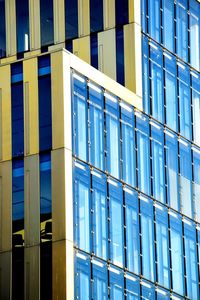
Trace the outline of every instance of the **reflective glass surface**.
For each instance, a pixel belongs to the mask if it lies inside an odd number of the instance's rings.
[[[28,51],[30,46],[29,45],[29,1],[27,0],[15,0],[16,10],[16,20],[17,40],[17,52],[21,52]]]
[[[0,58],[4,57],[6,54],[6,32],[5,15],[5,0],[1,0],[0,3],[0,20],[1,18],[0,27]]]

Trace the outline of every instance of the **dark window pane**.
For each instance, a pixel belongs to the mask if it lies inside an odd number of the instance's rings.
[[[41,31],[41,45],[43,46],[53,44],[54,40],[53,23],[53,0],[40,0],[40,13]]]
[[[96,68],[98,69],[98,47],[97,38],[97,34],[91,34],[90,38],[91,56],[91,65]]]
[[[116,25],[120,25],[127,24],[128,22],[128,0],[116,0],[115,3],[116,19]]]
[[[70,1],[72,0],[65,0],[65,36],[66,40],[70,39],[75,38],[78,36],[78,1],[76,0]]]
[[[6,36],[5,19],[5,0],[1,0],[0,3],[0,21],[1,19],[0,24],[0,58],[5,56],[6,54]]]
[[[123,26],[122,28],[116,29],[116,56],[117,74],[117,82],[123,85],[124,85],[124,43]]]
[[[103,0],[90,0],[90,31],[93,32],[102,31],[103,29]]]
[[[29,49],[29,4],[28,0],[16,0],[16,17],[17,37],[17,52],[21,52],[28,51]]]

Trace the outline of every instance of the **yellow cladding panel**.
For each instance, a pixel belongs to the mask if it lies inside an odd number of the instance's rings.
[[[15,4],[15,0],[6,0],[5,3],[6,21],[6,52],[7,56],[11,56],[16,54],[16,23]]]
[[[98,33],[98,62],[99,70],[108,76],[115,80],[116,80],[116,44],[115,29],[111,29],[103,32]]]
[[[12,249],[12,227],[11,223],[12,217],[12,161],[8,161],[4,162],[1,162],[0,165],[0,217],[1,215],[0,222],[0,252],[3,251],[8,251]]]
[[[136,23],[141,26],[141,0],[129,0],[129,23],[133,23],[132,22]]]
[[[103,0],[104,19],[104,29],[114,28],[115,26],[115,0]]]
[[[37,58],[31,58],[33,59],[23,60],[23,69],[24,91],[24,138],[25,142],[24,144],[25,150],[24,148],[25,155],[35,154],[39,152],[39,127],[38,104],[38,75],[37,62]]]
[[[8,65],[0,67],[0,161],[10,160],[12,156],[11,143],[11,94],[10,65]]]
[[[24,265],[25,276],[25,282],[24,286],[25,290],[24,292],[25,296],[25,299],[32,300],[39,300],[40,298],[40,245],[32,247],[26,248],[24,250],[24,259],[25,261]]]
[[[41,47],[40,30],[40,1],[38,0],[29,0],[29,15],[30,33],[30,49],[33,50],[39,49]]]
[[[125,80],[125,86],[136,94],[137,96],[142,97],[142,64],[141,43],[141,28],[136,23],[132,23],[124,26],[124,58]]]
[[[54,21],[54,43],[56,44],[61,43],[65,41],[65,0],[54,0],[53,3]]]
[[[85,36],[87,37],[84,37],[73,40],[73,53],[77,56],[82,59],[89,64],[90,64],[90,36]]]
[[[91,34],[90,33],[90,7],[89,0],[78,0],[78,21],[79,37],[87,35]]]

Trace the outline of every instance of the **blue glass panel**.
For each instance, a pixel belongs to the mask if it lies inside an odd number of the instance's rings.
[[[140,298],[140,291],[139,278],[136,277],[129,273],[127,273],[125,274],[126,282],[126,300],[139,300]]]
[[[103,0],[90,0],[90,31],[93,32],[103,31]]]
[[[181,217],[177,214],[170,212],[170,236],[171,254],[171,258],[172,278],[172,289],[179,294],[182,295],[184,294],[184,273],[183,254],[182,233],[182,226]]]
[[[54,33],[53,14],[53,0],[40,0],[40,15],[41,33],[41,46],[49,45],[53,44],[54,40]]]
[[[149,132],[149,121],[148,117],[144,116],[145,115],[138,113],[136,115],[136,126],[137,130],[136,134],[137,140],[137,158],[138,178],[138,188],[143,192],[150,195],[150,153]]]
[[[142,58],[143,73],[142,79],[143,85],[143,104],[144,110],[148,115],[150,112],[150,89],[149,70],[149,49],[148,38],[145,36],[143,36],[142,39],[142,43],[143,59]]]
[[[191,148],[189,143],[181,139],[179,141],[180,167],[180,177],[179,181],[180,185],[180,197],[182,209],[182,212],[186,215],[193,217],[194,213],[193,211],[192,200],[192,167],[191,152]]]
[[[200,6],[198,2],[194,0],[190,0],[192,1],[189,1],[190,18],[189,20],[190,40],[190,62],[192,66],[198,70],[200,69]]]
[[[66,0],[65,1],[65,36],[66,40],[71,39],[78,37],[78,0],[72,0],[74,1]]]
[[[150,57],[151,61],[150,64],[151,84],[151,112],[152,116],[161,122],[163,122],[164,118],[164,96],[163,85],[164,87],[163,78],[163,59],[162,50],[159,46],[152,42],[150,42]]]
[[[179,63],[178,67],[179,87],[179,104],[180,124],[180,133],[184,136],[189,139],[191,139],[191,132],[192,134],[191,125],[191,107],[190,86],[190,71],[188,66]]]
[[[91,64],[94,68],[98,69],[98,49],[97,34],[96,35],[95,33],[90,35],[90,46],[91,60]]]
[[[107,211],[107,195],[106,176],[103,174],[94,170],[96,171],[92,171],[92,208],[93,214],[92,218],[93,222],[93,250],[94,254],[106,260],[107,260],[108,256],[108,234]]]
[[[106,93],[105,95],[106,101],[106,154],[106,160],[107,164],[106,168],[108,172],[117,178],[119,178],[120,166],[119,159],[120,161],[120,151],[119,142],[120,138],[119,123],[119,106],[117,98]]]
[[[197,226],[197,244],[198,248],[197,246],[198,256],[198,268],[200,273],[200,226]]]
[[[40,220],[42,224],[41,225],[41,237],[42,241],[47,241],[51,240],[52,236],[51,216],[52,208],[51,187],[51,157],[50,153],[46,153],[44,154],[40,154]]]
[[[39,143],[40,151],[52,149],[52,128],[51,107],[51,75],[47,75],[38,78],[38,83],[39,103]]]
[[[170,267],[169,250],[168,229],[168,214],[167,209],[163,206],[156,204],[156,210],[155,208],[156,218],[156,241],[157,273],[157,280],[159,284],[167,288],[171,287],[170,286]]]
[[[24,126],[23,105],[23,82],[18,82],[20,83],[12,84],[11,89],[11,99],[12,119],[12,156],[14,157],[23,155],[24,151]]]
[[[195,224],[191,221],[189,221],[185,219],[184,226],[184,239],[185,257],[186,275],[187,295],[190,299],[194,300],[198,300],[199,298],[198,276],[197,264],[196,241],[196,233]]]
[[[165,191],[165,179],[164,158],[164,138],[163,127],[152,121],[150,121],[151,127],[151,144],[152,164],[152,177],[153,181],[152,188],[153,186],[152,193],[152,194],[155,198],[164,203],[166,202]]]
[[[178,178],[178,148],[177,135],[176,135],[170,131],[165,130],[165,139],[166,167],[166,171],[167,191],[167,201],[170,206],[176,210],[180,211],[180,202],[178,188],[179,179]]]
[[[102,89],[97,86],[91,83],[89,83],[89,110],[90,132],[90,160],[91,164],[98,168],[102,170],[104,170],[104,111],[103,94]]]
[[[134,128],[135,126],[133,109],[129,106],[121,102],[121,127],[122,149],[122,179],[127,183],[133,186],[136,186],[136,160],[135,141],[135,132]]]
[[[73,103],[72,102],[73,108],[73,153],[83,160],[88,161],[88,150],[87,117],[87,89],[86,82],[85,78],[81,77],[75,73],[73,75],[73,95],[72,99]]]
[[[149,33],[151,37],[159,42],[160,42],[161,36],[161,31],[160,33],[161,28],[160,7],[161,3],[159,2],[162,0],[149,0],[148,3],[148,17],[149,15],[148,23]]]
[[[152,201],[142,196],[140,198],[141,228],[141,234],[142,256],[142,275],[148,279],[154,281],[155,279],[155,266],[154,235],[153,213],[153,205]]]
[[[179,57],[186,61],[188,61],[188,24],[187,5],[187,0],[177,0],[176,3],[176,38],[177,36],[176,43],[176,51]]]
[[[169,291],[167,291],[163,289],[161,289],[160,287],[156,289],[156,293],[157,295],[156,299],[159,300],[167,300],[174,299],[178,300],[178,298],[170,298],[170,294]]]
[[[23,80],[23,66],[21,62],[17,62],[19,63],[15,63],[11,65],[11,82],[14,83],[18,82]]]
[[[87,255],[80,252],[77,252],[75,258],[75,289],[74,291],[75,295],[75,299],[86,300],[90,300],[90,257]]]
[[[0,15],[1,19],[0,26],[0,58],[4,57],[6,54],[6,29],[5,25],[6,27],[5,20],[5,0],[1,0],[3,1],[0,1]]]
[[[122,201],[123,197],[122,192],[122,185],[116,181],[109,179],[108,178],[109,186],[109,197],[110,201],[109,202],[110,224],[110,258],[114,264],[118,265],[122,267],[124,264],[124,231],[123,224],[124,226],[123,209],[123,205]]]
[[[124,300],[124,281],[123,272],[119,269],[113,266],[109,268],[109,272],[110,286],[110,300]]]
[[[124,85],[124,38],[123,27],[119,28],[116,28],[116,57],[117,75],[117,82],[123,85]]]
[[[193,149],[193,186],[193,200],[195,205],[195,209],[196,217],[197,221],[200,222],[200,203],[199,199],[200,191],[200,154],[200,149],[195,147]]]
[[[90,252],[90,230],[91,232],[90,223],[90,212],[91,208],[90,199],[90,176],[89,166],[76,162],[74,164],[74,232],[76,245],[81,249]]]
[[[115,3],[115,11],[116,23],[117,27],[119,25],[127,24],[128,22],[128,0],[116,0]]]
[[[28,51],[29,49],[29,1],[27,0],[16,0],[15,5],[16,3],[16,20],[17,40],[17,52],[21,52]]]
[[[145,300],[153,300],[157,299],[155,297],[155,289],[154,285],[149,283],[149,282],[147,283],[146,281],[142,281],[141,284],[142,299]]]
[[[93,295],[92,299],[95,300],[107,300],[108,298],[108,284],[107,271],[107,267],[106,263],[96,259],[92,259],[92,270],[93,282],[92,287],[93,291]]]
[[[179,130],[178,129],[178,109],[177,92],[177,88],[176,67],[176,60],[174,56],[166,52],[164,52],[165,72],[165,95],[166,115],[166,123],[169,127],[175,131]]]
[[[142,0],[141,3],[141,8],[142,16],[141,14],[142,27],[142,31],[146,33],[147,33],[147,16],[146,18],[147,14],[147,0]]]
[[[162,0],[163,16],[162,14],[163,30],[163,43],[166,48],[173,52],[174,52],[174,33],[175,29],[174,20],[174,0]]]
[[[199,73],[193,71],[191,72],[192,90],[192,102],[193,108],[192,106],[193,120],[193,139],[196,144],[200,146],[200,129],[199,131],[200,125],[200,86],[199,81],[200,83],[200,77]]]
[[[12,165],[12,209],[13,229],[13,233],[14,233],[23,229],[24,227],[24,164],[23,159],[19,159],[17,160],[13,160]]]
[[[41,76],[46,75],[51,73],[50,60],[50,55],[43,55],[39,57],[38,58],[38,75]]]
[[[124,187],[125,197],[125,204],[126,208],[125,212],[126,228],[126,260],[127,264],[126,265],[127,269],[137,274],[140,274],[140,250],[139,229],[139,218],[138,201],[138,197],[136,192],[126,187],[125,189]]]

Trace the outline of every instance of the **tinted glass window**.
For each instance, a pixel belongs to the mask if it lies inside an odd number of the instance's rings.
[[[41,45],[43,46],[53,44],[54,40],[54,36],[53,19],[53,0],[40,0],[40,10],[41,28]]]
[[[0,27],[0,58],[5,56],[6,54],[6,36],[5,19],[5,0],[1,0],[0,3],[0,20],[1,18]]]
[[[16,16],[17,36],[17,51],[20,52],[28,51],[29,49],[29,4],[28,0],[16,0]]]

